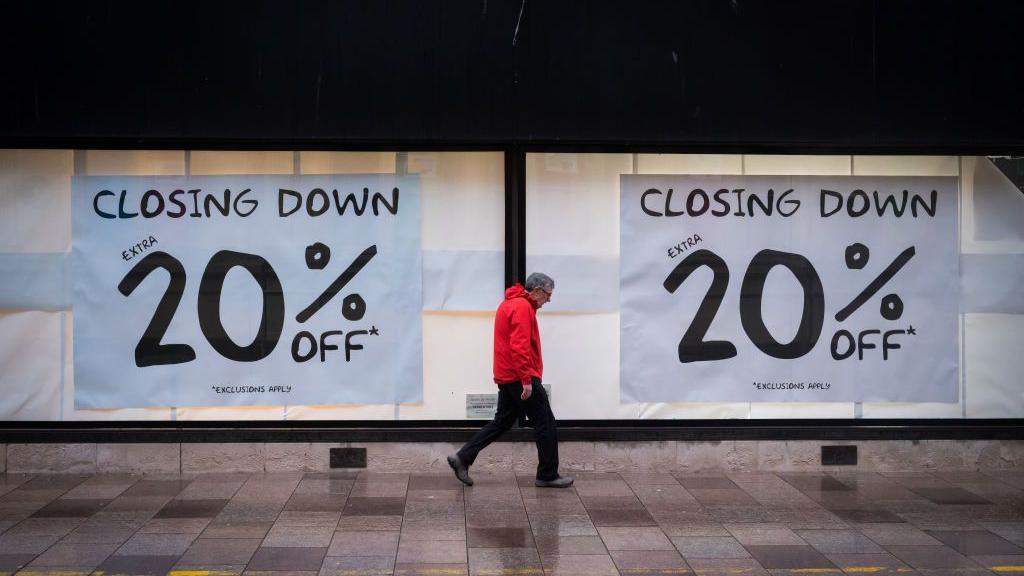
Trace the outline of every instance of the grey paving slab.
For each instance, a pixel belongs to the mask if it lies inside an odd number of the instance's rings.
[[[0,549],[0,573],[11,574],[27,566],[36,558],[36,554],[32,553],[14,553],[6,552]]]
[[[73,566],[92,569],[97,567],[120,546],[116,543],[65,543],[61,542],[52,546],[30,563],[29,568],[59,567]]]
[[[564,555],[595,554],[607,554],[608,550],[600,536],[540,536],[535,538],[536,547],[540,554],[549,556]]]
[[[327,556],[396,556],[399,543],[400,532],[369,531],[353,532],[339,532],[334,533],[327,552]]]
[[[38,474],[33,477],[22,484],[19,488],[23,490],[36,490],[40,489],[51,490],[59,490],[66,492],[89,479],[92,475],[74,474]]]
[[[284,509],[290,511],[341,511],[345,504],[347,498],[345,494],[293,494],[285,504]]]
[[[181,493],[191,482],[191,480],[182,478],[172,479],[156,479],[144,478],[131,486],[122,493],[123,496],[141,496],[145,497],[160,496],[165,496],[174,497]]]
[[[670,537],[731,537],[731,533],[726,530],[721,524],[713,522],[664,522],[659,518],[659,526],[666,535]]]
[[[765,576],[769,573],[754,559],[749,557],[742,559],[702,558],[685,559],[687,563],[696,575],[701,576]]]
[[[528,526],[529,522],[528,512],[524,509],[517,509],[515,510],[502,510],[489,513],[485,512],[475,512],[466,514],[466,523],[468,527],[473,528],[502,527],[523,527]]]
[[[982,566],[999,574],[1024,574],[1024,555],[980,555],[969,557],[974,561]]]
[[[128,512],[144,512],[150,515],[155,514],[171,500],[171,496],[128,496],[122,495],[109,503],[101,510],[96,514],[109,516],[115,513]]]
[[[915,569],[982,569],[980,565],[950,547],[939,545],[941,546],[887,546],[887,551]]]
[[[708,536],[685,536],[681,537],[672,537],[671,541],[682,556],[688,560],[700,558],[739,559],[751,557],[749,553],[738,541],[731,537]]]
[[[774,511],[760,505],[705,505],[704,509],[715,521],[726,523],[753,522],[769,523],[777,522],[778,518]]]
[[[904,523],[904,519],[894,512],[883,509],[874,508],[872,509],[841,509],[831,510],[834,514],[847,523],[861,524],[866,523]]]
[[[466,559],[467,549],[465,541],[412,541],[403,539],[399,544],[397,558],[397,562],[442,563],[463,563]]]
[[[394,554],[386,556],[329,556],[323,561],[319,576],[385,576],[393,574],[396,566]],[[433,576],[450,576],[449,571],[439,571],[435,569],[425,573]],[[420,573],[407,568],[401,574],[408,575]]]
[[[881,554],[885,552],[882,547],[859,531],[850,529],[840,529],[838,530],[800,530],[796,532],[803,540],[820,552],[827,554]]]
[[[166,555],[179,556],[185,552],[195,539],[195,535],[191,534],[136,534],[114,552],[114,556],[162,556]]]
[[[658,527],[598,527],[598,531],[601,538],[608,550],[675,550],[674,546],[667,536]]]
[[[521,548],[534,546],[534,537],[529,525],[524,523],[524,525],[514,526],[469,527],[467,530],[468,546],[476,548]]]
[[[639,576],[662,576],[672,574],[686,574],[691,572],[688,565],[676,551],[633,551],[617,550],[609,553],[615,565],[619,569],[620,573]]]
[[[713,476],[683,475],[679,474],[674,476],[682,486],[688,489],[739,489],[739,486],[726,476]]]
[[[230,521],[226,522],[215,521],[207,525],[206,529],[201,533],[200,537],[205,538],[228,539],[247,539],[256,538],[260,539],[264,538],[274,524],[270,522],[234,522]]]
[[[657,523],[646,509],[641,508],[637,509],[587,509],[592,522],[596,526],[657,526]]]
[[[220,539],[200,538],[195,540],[179,560],[179,564],[190,565],[243,565],[247,564],[261,544],[261,539]]]
[[[985,530],[957,530],[955,531],[930,531],[926,533],[946,545],[967,556],[988,555],[1024,555],[1024,548],[1016,545],[997,535]]]
[[[532,531],[539,537],[548,535],[559,536],[597,536],[598,532],[590,516],[584,513],[568,515],[556,514],[530,514],[530,523]]]
[[[194,498],[192,499],[176,499],[172,500],[162,507],[155,515],[156,518],[212,518],[218,515],[228,503],[228,499],[202,499]]]
[[[399,563],[395,564],[393,574],[396,576],[437,576],[442,574],[445,576],[468,576],[469,570],[467,564],[439,564],[417,563]]]
[[[752,545],[802,545],[807,544],[794,531],[787,527],[777,523],[729,523],[723,525],[743,546]]]
[[[268,547],[264,546],[257,549],[247,567],[247,572],[252,571],[310,571],[317,573],[322,567],[327,549],[326,547]]]
[[[372,497],[350,496],[347,500],[342,511],[342,515],[368,515],[372,516],[389,515],[403,515],[405,511],[405,497]]]
[[[158,555],[130,556],[111,555],[97,569],[97,573],[101,572],[105,574],[117,575],[124,574],[130,574],[134,576],[165,576],[177,561],[177,556]]]
[[[291,511],[282,511],[278,516],[275,523],[279,525],[302,526],[335,526],[341,517],[341,513],[336,511],[332,512],[322,511],[305,511],[301,512]]]
[[[174,533],[197,534],[201,533],[210,523],[212,518],[155,518],[145,523],[139,530],[141,533]]]
[[[406,540],[459,540],[463,541],[467,540],[467,527],[464,519],[455,517],[442,520],[412,520],[406,519],[401,525],[401,537]],[[350,517],[342,517],[343,521]],[[357,516],[350,518],[361,518]]]
[[[892,574],[905,573],[912,570],[907,564],[887,552],[861,554],[857,553],[831,553],[825,555],[831,562],[841,569],[851,573]]]
[[[1024,544],[1024,521],[982,521],[977,523],[988,530],[1012,542],[1019,544]]]
[[[357,531],[375,530],[388,531],[401,530],[403,525],[403,516],[399,515],[361,516],[343,516],[339,519],[338,530]]]
[[[838,568],[823,555],[809,545],[797,546],[773,546],[746,546],[747,550],[760,565],[767,569],[833,569]]]
[[[281,514],[284,506],[284,502],[238,502],[233,500],[228,502],[220,512],[215,517],[216,521],[253,522],[274,522]]]
[[[544,565],[544,571],[545,575],[559,576],[563,575],[570,576],[618,576],[619,572],[610,555],[565,555],[542,558]]]
[[[71,532],[62,539],[63,542],[76,543],[123,543],[140,529],[144,521],[122,520],[105,520],[93,518],[87,521]]]
[[[921,530],[909,524],[881,523],[877,524],[862,524],[857,527],[862,533],[873,541],[883,546],[898,545],[921,545],[925,546],[930,545],[938,546],[943,543]]]
[[[89,518],[112,501],[109,500],[85,499],[74,499],[58,498],[33,512],[32,518]]]
[[[326,548],[330,545],[336,526],[332,524],[310,525],[300,525],[276,523],[270,529],[264,540],[264,546],[276,548],[295,547]]]
[[[533,548],[469,548],[468,553],[468,566],[470,575],[490,575],[506,573],[515,574],[523,574],[527,576],[543,574],[543,565],[537,550]]]
[[[316,479],[304,478],[294,487],[294,494],[339,494],[348,495],[354,485],[354,479],[344,478],[330,478]]]
[[[170,576],[186,576],[185,572],[190,575],[215,576],[239,576],[245,572],[246,565],[242,564],[222,565],[224,564],[189,564],[183,563],[179,560],[171,569]]]
[[[86,522],[86,518],[29,518],[20,522],[5,532],[5,535],[18,536],[51,535],[64,536],[79,526]]]
[[[60,539],[60,535],[28,535],[24,536],[12,535],[8,532],[0,536],[0,554],[11,555],[34,554],[32,555],[40,554]]]
[[[990,504],[990,501],[978,495],[958,487],[914,487],[910,490],[920,495],[937,504],[952,505],[975,504]]]

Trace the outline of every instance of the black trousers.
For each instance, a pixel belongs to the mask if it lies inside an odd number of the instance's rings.
[[[545,389],[540,383],[534,384],[532,395],[525,402],[521,398],[523,388],[521,383],[499,384],[499,393],[496,413],[494,419],[478,431],[458,452],[458,457],[467,467],[473,464],[479,452],[512,427],[523,413],[527,415],[533,426],[538,455],[537,480],[552,480],[558,477],[558,464],[557,427]]]

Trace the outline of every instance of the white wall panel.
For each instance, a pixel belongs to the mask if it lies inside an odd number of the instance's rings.
[[[70,249],[70,181],[74,167],[74,159],[72,150],[0,150],[0,252],[63,252]]]
[[[322,151],[308,151],[300,153],[300,170],[302,174],[352,174],[375,173],[394,173],[396,152],[344,152]]]
[[[172,420],[172,408],[99,409],[81,410],[75,409],[74,400],[73,323],[73,312],[64,312],[64,331],[63,335],[64,347],[63,370],[64,390],[63,394],[62,419],[66,421],[96,421],[100,420],[123,421],[141,420],[160,421]]]
[[[0,311],[0,392],[0,419],[24,421],[35,420],[55,421],[60,419],[61,369],[61,312],[22,311],[18,312]]]
[[[295,406],[290,405],[285,407],[285,420],[394,420],[395,406],[391,404],[371,404],[369,405],[349,405]]]
[[[287,151],[198,151],[191,151],[190,164],[190,174],[197,175],[238,174],[293,174],[293,152]]]
[[[954,156],[861,156],[853,156],[853,163],[854,175],[891,176],[955,176],[959,175],[958,157]]]
[[[621,404],[619,396],[619,313],[590,314],[546,313],[542,310],[538,316],[544,361],[544,382],[552,387],[552,408],[559,419],[623,419],[636,418],[640,408],[640,404]]]
[[[493,381],[493,312],[455,313],[430,312],[423,315],[424,368],[424,383],[423,404],[405,404],[400,406],[399,416],[402,420],[425,419],[462,419],[466,417],[465,394],[496,393],[497,389]]]
[[[530,254],[576,254],[617,255],[619,231],[619,175],[632,173],[633,157],[629,154],[528,154],[527,159],[526,217],[527,225],[526,245],[528,270]]]
[[[252,407],[180,407],[176,409],[177,420],[185,421],[222,420],[283,420],[283,406],[254,406]]]
[[[743,164],[743,155],[705,154],[637,154],[637,174],[646,174],[742,174]]]
[[[421,202],[422,217],[421,224],[423,250],[504,250],[504,158],[501,152],[445,152],[441,153],[408,153],[408,173],[419,175],[422,193]]]
[[[750,403],[645,403],[636,405],[639,409],[639,418],[646,419],[744,419],[749,417]]]
[[[963,157],[961,163],[962,174],[961,179],[961,250],[965,253],[1000,254],[1024,254],[1024,194],[984,157]]]
[[[813,155],[744,155],[744,174],[749,175],[850,175],[850,156],[844,155],[833,156]]]
[[[964,351],[967,418],[1021,418],[1024,413],[1024,356],[1021,352],[1021,342],[1024,335],[1024,315],[996,314],[965,314],[965,344]]]
[[[855,417],[855,407],[853,402],[843,403],[839,402],[831,403],[781,403],[757,402],[751,403],[750,418],[755,419],[775,419],[842,418],[849,419]]]
[[[863,403],[862,408],[862,418],[869,419],[924,418],[960,418],[962,414],[962,406],[958,403]]]
[[[185,173],[185,152],[180,150],[89,150],[85,152],[85,167],[87,175],[180,175]]]

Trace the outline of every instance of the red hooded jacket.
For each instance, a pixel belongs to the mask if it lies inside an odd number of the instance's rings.
[[[499,306],[495,314],[493,375],[495,383],[502,384],[519,381],[524,385],[530,385],[533,377],[542,378],[543,366],[540,337],[536,316],[537,305],[530,299],[522,285],[516,284],[506,290],[505,299]]]

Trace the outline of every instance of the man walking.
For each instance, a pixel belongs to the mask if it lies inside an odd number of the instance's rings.
[[[516,284],[506,290],[505,299],[499,306],[495,315],[493,375],[499,390],[496,416],[455,454],[446,458],[458,479],[466,485],[474,484],[468,473],[479,452],[513,426],[521,414],[525,413],[533,425],[538,455],[538,464],[535,485],[539,487],[570,487],[574,479],[558,476],[558,455],[556,422],[542,383],[543,366],[536,310],[550,301],[555,282],[545,274],[533,273],[526,279],[526,287]]]

